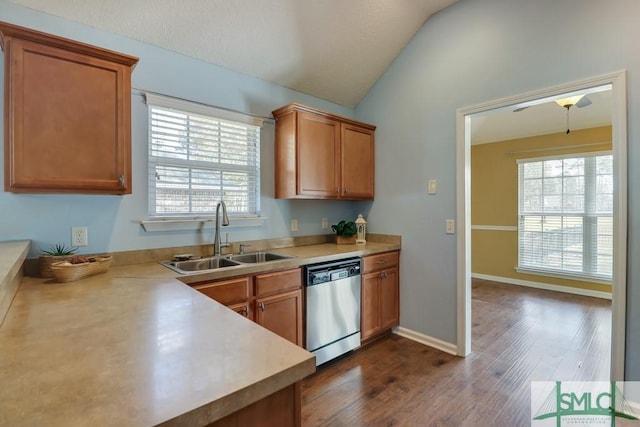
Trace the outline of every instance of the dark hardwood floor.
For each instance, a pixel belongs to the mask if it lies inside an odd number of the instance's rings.
[[[401,337],[392,335],[344,357],[321,366],[314,375],[304,380],[302,386],[302,422],[304,427],[315,426],[531,426],[530,381],[574,380],[609,380],[611,309],[610,301],[600,299],[474,280],[472,295],[472,354],[465,358],[453,356]]]

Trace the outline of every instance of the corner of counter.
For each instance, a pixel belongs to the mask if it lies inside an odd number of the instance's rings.
[[[30,240],[24,241],[14,241],[0,242],[0,326],[3,321],[20,284],[23,274],[23,264],[30,250],[31,244]]]

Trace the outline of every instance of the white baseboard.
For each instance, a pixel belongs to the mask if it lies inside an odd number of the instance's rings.
[[[599,298],[611,300],[612,298],[612,294],[607,292],[596,291],[570,287],[523,280],[476,273],[472,273],[472,278],[488,280],[502,283],[534,288],[555,291],[579,295]]]
[[[415,331],[399,326],[392,329],[394,333],[398,335],[428,346],[452,355],[458,355],[457,350],[457,346],[455,345],[441,340]]]

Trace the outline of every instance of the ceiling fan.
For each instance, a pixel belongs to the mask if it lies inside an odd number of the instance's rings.
[[[558,105],[566,109],[566,116],[567,128],[566,133],[569,134],[570,133],[569,120],[569,109],[572,107],[582,108],[592,104],[592,102],[586,95],[582,94],[575,96],[559,99],[553,101]],[[515,112],[520,112],[528,108],[530,106],[524,106],[512,110]]]

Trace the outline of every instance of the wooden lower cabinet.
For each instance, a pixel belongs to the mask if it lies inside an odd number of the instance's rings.
[[[383,276],[380,280],[380,286],[379,290],[380,294],[380,316],[381,328],[384,330],[388,329],[399,324],[399,292],[398,267],[393,268],[382,272]]]
[[[399,324],[399,260],[397,251],[388,254],[376,255],[364,258],[364,272],[362,279],[361,296],[362,300],[361,323],[361,340],[364,341],[386,331]]]
[[[256,299],[256,317],[255,322],[284,338],[302,347],[302,290],[297,290]]]
[[[362,306],[361,313],[361,339],[364,340],[374,335],[381,330],[380,303],[379,278],[377,273],[362,275],[361,296],[361,302]]]
[[[249,303],[241,303],[237,304],[229,305],[228,307],[239,314],[243,315],[245,317],[249,318],[250,320],[254,320],[254,317]]]
[[[300,383],[295,383],[285,388],[215,422],[209,425],[209,427],[245,427],[250,426],[273,427],[297,427],[301,426],[301,410]]]
[[[300,268],[265,273],[253,276],[242,276],[194,284],[190,285],[195,289],[217,301],[231,309],[299,346],[303,346],[302,303],[302,272]]]
[[[201,283],[193,285],[193,288],[208,296],[224,305],[231,306],[237,304],[247,303],[251,297],[251,276],[243,276],[234,278]]]

